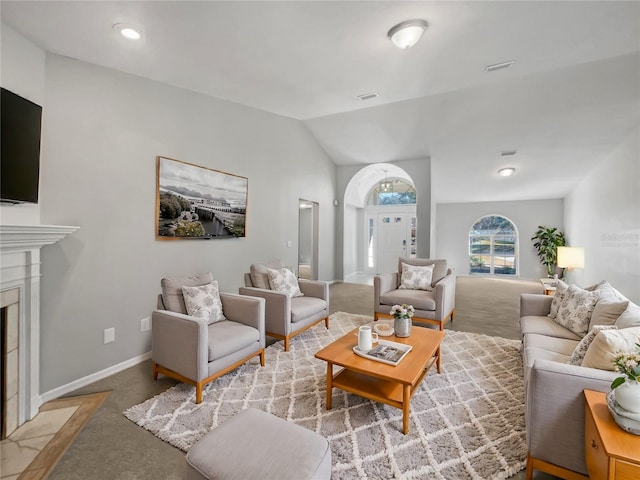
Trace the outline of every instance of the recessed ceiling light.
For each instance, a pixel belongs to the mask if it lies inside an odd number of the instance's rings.
[[[486,66],[485,69],[487,72],[491,72],[502,69],[508,68],[512,66],[515,62],[515,60],[511,60],[509,61],[503,62]]]
[[[140,31],[131,25],[125,24],[116,24],[112,27],[117,31],[123,36],[128,39],[137,40],[141,38],[141,34]]]
[[[405,49],[410,48],[418,42],[422,36],[427,26],[427,21],[420,19],[413,19],[401,23],[391,28],[388,33],[389,38],[398,48]]]
[[[379,93],[375,92],[359,95],[356,96],[361,100],[367,100],[378,97],[379,95]]]
[[[515,168],[511,167],[506,167],[508,168],[503,168],[499,170],[498,169],[498,174],[505,177],[510,176],[515,172]]]

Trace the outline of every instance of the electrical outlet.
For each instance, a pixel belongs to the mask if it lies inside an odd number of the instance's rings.
[[[140,331],[142,332],[147,331],[151,329],[151,318],[149,317],[147,317],[140,320]]]
[[[109,328],[104,330],[104,344],[107,344],[115,341],[115,328]]]

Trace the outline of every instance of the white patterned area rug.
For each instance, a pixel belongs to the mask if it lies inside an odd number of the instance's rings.
[[[265,367],[260,367],[258,357],[206,386],[202,404],[195,405],[195,387],[179,384],[163,393],[125,411],[125,417],[184,452],[209,431],[243,409],[255,407],[319,433],[329,440],[332,451],[332,479],[339,479],[505,479],[524,468],[526,453],[525,439],[523,370],[518,341],[482,335],[447,330],[442,346],[442,374],[432,368],[412,398],[409,435],[402,435],[402,411],[337,389],[333,390],[333,408],[326,411],[326,363],[315,358],[316,352],[355,327],[372,321],[371,317],[339,312],[331,316],[329,330],[320,324],[295,337],[291,343],[290,352],[284,352],[282,341],[267,347]]]

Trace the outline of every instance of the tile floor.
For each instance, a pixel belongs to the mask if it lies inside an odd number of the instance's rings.
[[[48,411],[41,411],[30,421],[21,426],[6,439],[0,442],[0,479],[13,480],[19,477],[45,448],[58,432],[74,414],[79,407],[71,406]]]

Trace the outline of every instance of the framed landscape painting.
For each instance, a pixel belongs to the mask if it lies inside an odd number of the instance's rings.
[[[201,239],[245,237],[245,225],[248,194],[248,178],[164,157],[157,156],[156,222],[156,238],[161,239]]]

